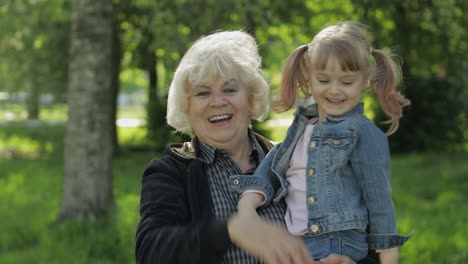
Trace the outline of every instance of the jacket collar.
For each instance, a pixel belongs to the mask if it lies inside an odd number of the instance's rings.
[[[330,115],[326,117],[327,121],[332,122],[339,122],[350,117],[358,115],[362,115],[364,112],[364,103],[360,102],[351,110],[341,115],[336,116],[332,116]],[[308,118],[309,119],[313,117],[318,117],[318,107],[316,103],[313,104],[308,106],[299,106],[296,111],[294,115],[297,116],[304,116]]]
[[[166,153],[170,154],[171,153],[185,159],[193,159],[197,158],[200,150],[200,141],[195,136],[190,142],[178,143],[168,144],[166,147]],[[250,130],[249,131],[249,137],[256,137],[257,141],[263,150],[267,152],[273,147],[273,143],[266,138]],[[212,148],[210,146],[206,145],[208,148]],[[214,151],[213,154],[214,156]]]

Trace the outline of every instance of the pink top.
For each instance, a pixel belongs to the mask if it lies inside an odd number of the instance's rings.
[[[287,209],[285,217],[285,222],[289,232],[292,234],[299,236],[307,233],[307,222],[308,216],[306,200],[306,179],[305,174],[307,162],[307,152],[311,134],[312,134],[317,119],[314,118],[310,120],[308,125],[306,127],[304,132],[298,140],[291,158],[290,161],[290,166],[286,173],[286,180],[289,183],[287,196],[284,198],[287,205]]]
[[[318,119],[312,118],[306,127],[304,132],[298,140],[290,161],[290,167],[286,173],[286,180],[289,184],[288,188],[288,192],[285,198],[285,201],[287,205],[287,210],[284,219],[289,232],[294,235],[300,236],[307,233],[307,221],[308,217],[306,201],[306,179],[305,175],[307,160],[307,149],[314,126]],[[257,193],[262,194],[264,198],[260,205],[263,205],[266,201],[266,197],[264,193],[257,190],[246,190],[241,196],[246,193]]]

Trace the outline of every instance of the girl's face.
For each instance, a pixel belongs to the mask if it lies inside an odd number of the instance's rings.
[[[204,143],[218,148],[227,149],[242,142],[248,142],[248,127],[250,123],[250,117],[249,94],[248,90],[235,78],[227,80],[223,78],[218,78],[211,84],[206,86],[200,85],[190,86],[190,92],[188,114],[194,134]]]
[[[361,93],[365,88],[366,81],[363,76],[362,72],[343,71],[338,59],[331,57],[333,58],[328,59],[325,69],[316,69],[312,71],[311,76],[312,95],[318,105],[319,113],[319,121],[324,121],[327,115],[337,116],[341,115],[353,109],[360,101]]]

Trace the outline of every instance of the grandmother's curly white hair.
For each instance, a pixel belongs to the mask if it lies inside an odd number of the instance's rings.
[[[259,56],[257,44],[252,36],[243,31],[221,31],[199,38],[188,50],[180,62],[177,68],[170,86],[167,104],[167,123],[179,132],[193,136],[189,118],[187,113],[189,104],[189,86],[204,85],[210,84],[219,77],[225,78],[233,76],[249,91],[250,118],[254,120],[263,121],[268,114],[270,107],[270,88],[261,68],[261,57]]]

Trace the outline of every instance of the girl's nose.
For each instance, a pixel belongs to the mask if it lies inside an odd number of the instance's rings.
[[[340,92],[340,88],[338,83],[337,82],[333,82],[330,85],[330,89],[328,90],[332,93],[338,93]]]

